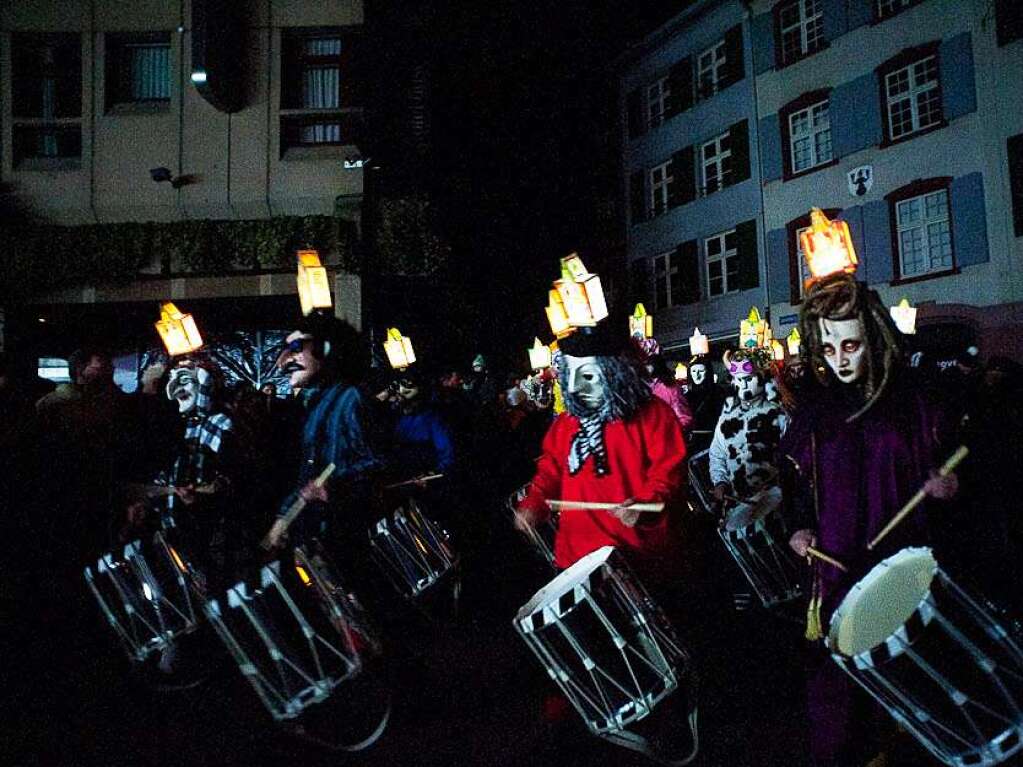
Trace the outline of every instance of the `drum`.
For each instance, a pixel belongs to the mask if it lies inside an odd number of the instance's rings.
[[[205,613],[242,672],[274,719],[280,722],[295,719],[308,708],[329,698],[336,688],[357,676],[363,668],[363,659],[373,654],[378,646],[374,634],[369,629],[357,601],[342,585],[331,569],[320,557],[309,557],[303,549],[296,547],[292,566],[274,562],[260,569],[257,583],[240,582],[227,590],[225,599],[210,600],[205,605]]]
[[[513,625],[594,734],[630,746],[628,727],[650,714],[654,707],[686,682],[692,670],[689,653],[683,649],[666,617],[651,599],[619,553],[609,545],[587,555],[552,580],[518,611]],[[688,715],[695,742],[696,707]]]
[[[399,592],[410,599],[417,597],[456,568],[458,559],[450,543],[448,534],[434,522],[422,514],[414,499],[408,499],[405,505],[395,510],[391,516],[381,519],[369,532],[369,539],[375,559]]]
[[[690,501],[690,509],[695,510],[700,510],[712,515],[716,515],[713,498],[711,492],[713,484],[710,479],[709,468],[709,448],[690,456],[688,463],[689,485],[692,491],[692,496],[694,503]]]
[[[554,541],[556,536],[558,518],[556,512],[552,511],[551,515],[547,520],[536,525],[523,532],[535,553],[545,562],[553,568],[554,564]],[[511,513],[511,520],[514,525],[516,511],[520,502],[527,496],[531,484],[526,484],[510,495],[506,502],[506,507]]]
[[[129,543],[121,553],[111,552],[99,558],[94,568],[90,566],[84,567],[84,577],[108,622],[122,641],[131,660],[140,663],[153,654],[165,651],[180,638],[195,631],[198,625],[193,584],[201,581],[201,576],[189,566],[184,557],[166,541],[162,533],[156,533],[151,544],[144,544],[139,540]]]
[[[768,608],[798,598],[802,591],[800,579],[801,571],[800,561],[788,544],[791,534],[780,510],[781,491],[776,486],[760,494],[752,503],[739,503],[728,515],[724,526],[718,529],[720,537],[764,605]]]
[[[852,588],[833,615],[826,643],[835,661],[938,759],[955,767],[973,767],[999,764],[1023,747],[1023,651],[980,603],[955,583],[938,566],[929,548],[907,548],[881,562]]]

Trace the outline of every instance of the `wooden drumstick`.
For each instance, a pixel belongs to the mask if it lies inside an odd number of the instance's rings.
[[[552,499],[547,499],[547,504],[556,510],[574,509],[589,510],[617,510],[622,508],[624,504],[618,503],[571,501]],[[636,503],[628,505],[628,510],[642,512],[663,512],[665,505],[662,501],[657,503]]]
[[[307,500],[300,495],[284,515],[278,520],[282,526],[282,535],[294,521],[307,504]],[[316,487],[323,487],[327,480],[334,472],[336,468],[335,463],[330,463],[313,482]],[[270,539],[270,533],[268,533],[261,542],[261,545],[264,550],[270,550],[274,545]]]
[[[418,483],[430,481],[444,477],[444,473],[435,473],[413,478],[408,480],[395,483],[385,486],[385,489],[391,489]]]
[[[817,558],[835,567],[843,572],[848,572],[848,568],[838,560],[812,547],[808,546],[806,550],[807,555]]]
[[[868,545],[868,550],[873,550],[878,543],[884,538],[910,513],[927,497],[925,491],[922,487],[899,512],[894,516],[880,532]],[[969,453],[969,449],[964,445],[958,448],[953,454],[941,467],[938,472],[939,476],[945,477],[950,474]]]

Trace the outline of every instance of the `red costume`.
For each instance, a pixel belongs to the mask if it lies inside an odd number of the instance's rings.
[[[607,544],[622,548],[637,565],[658,563],[669,569],[679,558],[677,523],[684,493],[686,449],[680,425],[671,408],[658,399],[654,398],[642,405],[632,418],[611,420],[604,427],[608,472],[598,475],[593,457],[586,459],[575,474],[569,472],[568,457],[573,438],[580,429],[580,420],[567,412],[561,413],[550,426],[543,443],[543,451],[528,495],[519,506],[538,521],[551,516],[545,499],[619,503],[631,498],[638,502],[665,502],[664,513],[642,513],[635,527],[626,526],[609,511],[566,509],[561,513],[555,545],[555,563],[560,568],[567,568],[585,555]]]

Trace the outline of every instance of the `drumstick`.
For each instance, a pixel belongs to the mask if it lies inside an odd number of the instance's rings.
[[[838,560],[812,547],[808,546],[806,550],[807,555],[817,558],[831,565],[844,572],[848,572],[848,568]]]
[[[923,501],[926,496],[926,491],[922,487],[910,500],[888,523],[881,531],[868,545],[868,550],[873,550],[878,543],[896,526]],[[945,477],[950,474],[969,453],[969,448],[962,444],[941,467],[938,472],[939,476]]]
[[[385,489],[391,489],[421,482],[431,481],[443,477],[444,473],[435,473],[418,477],[388,485],[385,486]]]
[[[284,515],[279,520],[282,524],[283,528],[282,532],[287,530],[290,525],[307,504],[306,498],[299,496]],[[322,487],[337,468],[334,463],[330,463],[313,482],[316,487]],[[267,550],[273,548],[273,544],[270,539],[270,534],[268,533],[261,542],[262,549]]]
[[[624,504],[618,503],[593,502],[577,501],[569,501],[553,499],[549,499],[545,502],[556,510],[572,509],[591,510],[614,510],[621,509]],[[662,502],[656,503],[635,503],[626,507],[630,510],[642,512],[663,512],[665,504]]]

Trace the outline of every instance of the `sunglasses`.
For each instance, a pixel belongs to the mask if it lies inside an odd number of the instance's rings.
[[[730,363],[729,368],[730,374],[735,374],[740,372],[747,373],[753,373],[755,369],[751,361],[745,361],[740,363]]]
[[[312,340],[311,338],[306,337],[302,338],[297,338],[285,344],[284,351],[294,353],[298,353],[302,351],[306,342]]]

